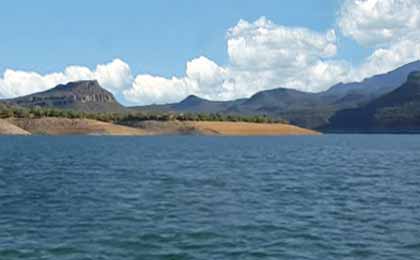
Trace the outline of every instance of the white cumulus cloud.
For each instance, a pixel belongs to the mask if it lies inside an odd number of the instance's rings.
[[[237,25],[228,31],[228,52],[230,60],[231,75],[234,81],[248,90],[245,96],[249,95],[261,90],[279,87],[293,88],[304,91],[318,91],[326,89],[338,78],[343,77],[347,66],[346,62],[337,62],[333,60],[337,51],[336,35],[334,30],[330,30],[324,33],[315,32],[305,28],[297,28],[278,25],[263,17],[252,23],[241,20]],[[334,73],[334,78],[331,77],[330,73]]]
[[[366,46],[370,46],[374,48],[373,53],[366,58],[362,65],[352,71],[346,81],[361,80],[366,77],[381,73],[384,73],[403,65],[420,59],[420,0],[346,0],[341,9],[338,24],[343,34],[352,38],[362,45]]]
[[[271,69],[274,67],[289,68],[290,66],[297,67],[307,66],[312,64],[321,58],[326,58],[335,56],[337,48],[335,32],[332,30],[324,34],[312,31],[305,28],[294,28],[277,25],[263,17],[252,23],[242,20],[234,27],[228,31],[228,52],[232,66],[242,69],[261,69],[259,70]]]
[[[366,46],[385,44],[398,41],[410,35],[419,33],[420,23],[420,0],[346,0],[341,9],[339,22],[338,23],[344,35],[348,36],[354,39],[359,43]]]
[[[213,99],[222,94],[226,91],[223,87],[227,74],[226,70],[207,58],[203,57],[200,57],[187,63],[186,75],[181,78],[174,77],[170,78],[159,77],[146,74],[136,76],[131,88],[124,91],[123,93],[125,98],[130,101],[143,105],[147,104],[166,103],[177,102],[189,95],[194,94],[206,98]]]
[[[114,93],[131,86],[132,78],[130,67],[125,63],[118,59],[115,60],[107,64],[97,66],[95,70],[93,71],[86,67],[78,66],[69,66],[62,72],[54,73],[43,75],[33,72],[20,71],[8,69],[4,72],[3,77],[0,77],[0,97],[9,98],[31,94],[31,93],[43,91],[51,88],[59,84],[81,80],[89,80],[96,79],[105,88]]]
[[[349,67],[347,63],[332,60],[337,51],[335,30],[331,30],[324,33],[320,33],[303,28],[292,28],[277,25],[263,17],[253,23],[242,20],[235,26],[229,29],[227,36],[228,53],[230,63],[224,66],[220,66],[207,58],[201,57],[188,62],[185,75],[181,78],[174,77],[170,78],[157,77],[150,75],[138,75],[131,89],[124,91],[124,97],[132,102],[143,104],[177,102],[191,94],[214,100],[225,100],[248,97],[257,92],[263,90],[281,87],[293,88],[306,91],[318,91],[323,90],[335,83],[337,79],[343,77]]]
[[[192,94],[212,100],[227,100],[248,97],[259,91],[281,87],[313,92],[323,91],[340,81],[346,82],[359,80],[377,74],[386,72],[413,61],[420,59],[420,0],[343,0],[337,19],[337,28],[320,32],[300,27],[290,27],[276,24],[264,17],[252,22],[241,20],[234,26],[228,30],[226,35],[228,60],[227,64],[220,65],[206,57],[195,58],[187,63],[185,75],[181,77],[162,77],[144,73],[137,75],[132,75],[129,65],[118,58],[107,64],[97,65],[94,70],[81,66],[71,66],[60,72],[43,75],[36,73],[7,69],[0,78],[0,97],[10,98],[48,89],[58,84],[76,80],[97,79],[102,86],[133,104],[145,105],[177,102]],[[357,66],[336,56],[340,47],[339,37],[349,37],[355,40],[361,48],[370,47],[373,51]]]
[[[379,48],[374,51],[366,60],[363,64],[348,77],[348,81],[361,80],[367,77],[378,74],[385,73],[392,70],[396,68],[417,60],[420,60],[420,35],[416,38],[408,39],[404,39],[388,47],[384,48]]]

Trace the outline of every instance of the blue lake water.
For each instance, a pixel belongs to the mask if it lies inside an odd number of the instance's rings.
[[[420,259],[420,136],[386,135],[328,135],[316,137],[139,137],[0,137],[0,260],[29,259],[196,259],[332,259]]]

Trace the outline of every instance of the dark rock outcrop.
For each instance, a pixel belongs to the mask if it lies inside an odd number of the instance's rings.
[[[25,107],[46,107],[87,112],[120,112],[124,110],[124,107],[120,105],[114,97],[112,93],[102,88],[96,80],[90,81],[80,81],[59,85],[52,89],[42,92],[6,101],[10,104]]]

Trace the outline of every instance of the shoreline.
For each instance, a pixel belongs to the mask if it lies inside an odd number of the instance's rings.
[[[122,124],[109,123],[90,119],[75,119],[48,117],[42,118],[12,118],[0,120],[0,135],[40,135],[53,136],[76,135],[113,136],[140,136],[185,135],[220,136],[278,136],[301,135],[321,135],[321,133],[316,131],[302,128],[288,124],[278,123],[256,123],[234,122],[191,121],[149,121],[133,122]]]

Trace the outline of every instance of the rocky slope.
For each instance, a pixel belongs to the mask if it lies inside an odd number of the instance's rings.
[[[49,107],[53,108],[87,112],[120,112],[126,110],[123,106],[119,104],[112,94],[108,91],[102,88],[97,81],[80,81],[76,82],[72,82],[64,85],[59,85],[54,88],[47,91],[13,99],[6,101],[10,105],[14,105],[24,107]]]

